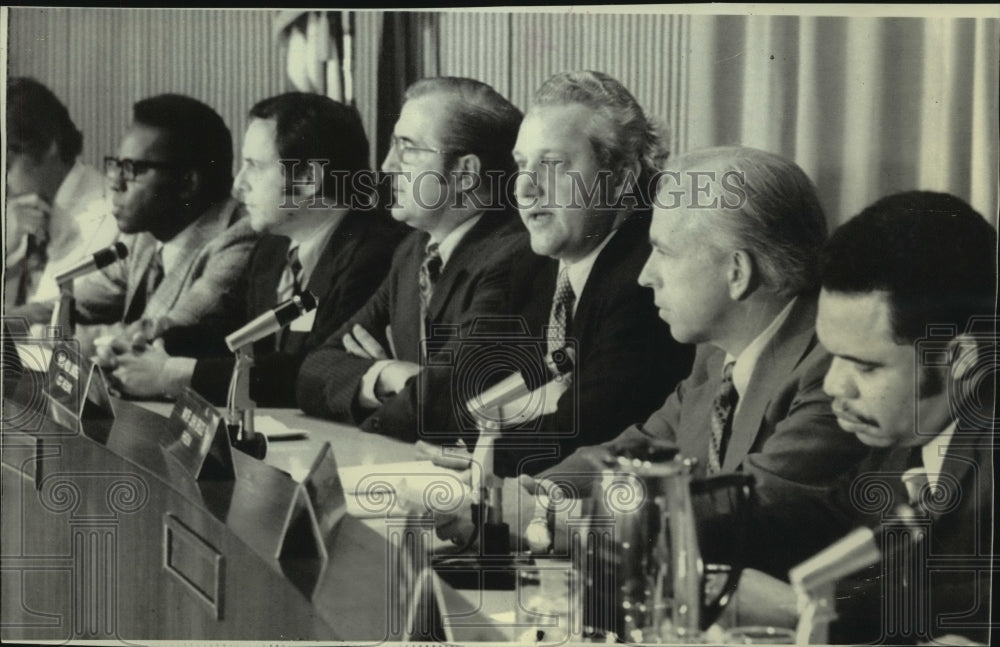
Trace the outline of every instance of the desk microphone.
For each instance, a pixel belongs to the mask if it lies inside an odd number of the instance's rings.
[[[119,260],[125,259],[128,254],[128,248],[121,242],[116,242],[109,247],[101,250],[84,259],[69,269],[61,273],[55,277],[56,283],[61,286],[78,278],[105,267]]]
[[[228,347],[232,352],[278,331],[302,315],[314,309],[317,304],[315,296],[310,292],[306,290],[294,296],[272,309],[259,316],[225,338]]]

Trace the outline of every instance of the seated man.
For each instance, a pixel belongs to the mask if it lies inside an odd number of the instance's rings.
[[[499,447],[508,448],[497,468],[507,474],[536,473],[566,457],[575,448],[608,440],[612,432],[646,418],[690,370],[694,347],[682,346],[671,337],[669,326],[658,317],[650,289],[636,282],[648,252],[650,191],[656,172],[652,160],[662,156],[660,143],[637,102],[618,81],[600,72],[582,71],[555,75],[539,88],[521,126],[513,154],[519,169],[516,186],[518,205],[535,253],[548,258],[539,270],[533,263],[520,266],[533,272],[519,275],[512,285],[515,303],[524,303],[524,316],[536,337],[547,339],[548,366],[539,366],[534,373],[557,377],[560,372],[551,358],[567,340],[574,356],[573,387],[555,390],[534,420],[505,431]]]
[[[256,237],[235,203],[227,198],[231,187],[232,142],[229,130],[216,112],[197,100],[182,95],[159,95],[139,101],[134,107],[134,121],[121,142],[117,157],[106,158],[106,172],[110,181],[114,216],[129,252],[127,259],[76,281],[75,292],[78,322],[86,324],[120,322],[126,326],[126,338],[138,331],[150,339],[171,326],[201,324],[217,338],[233,327],[229,319],[238,306],[234,288],[243,271]],[[105,365],[114,366],[114,357],[106,357]]]
[[[7,137],[5,287],[4,305],[9,309],[32,301],[33,321],[47,322],[60,292],[54,278],[87,256],[110,245],[118,233],[109,204],[104,198],[105,181],[102,174],[79,159],[84,139],[65,107],[50,90],[34,79],[19,77],[8,80],[7,88]]]
[[[952,645],[951,634],[986,643],[990,634],[993,516],[993,459],[995,427],[997,233],[980,214],[954,195],[911,191],[882,198],[835,231],[819,260],[822,286],[817,319],[818,338],[834,357],[824,383],[840,427],[871,449],[861,464],[828,489],[802,489],[755,511],[749,536],[762,539],[752,544],[750,565],[788,568],[830,542],[830,537],[860,525],[892,524],[898,504],[910,503],[918,513],[914,523],[925,531],[924,548],[901,551],[917,561],[901,567],[894,559],[844,580],[836,591],[838,620],[829,629],[832,642],[891,642],[936,641]],[[781,548],[761,538],[785,536]],[[904,576],[896,568],[913,569]]]
[[[655,303],[677,341],[699,344],[691,373],[644,424],[631,426],[610,442],[581,449],[558,465],[542,473],[543,490],[558,484],[579,495],[587,495],[603,459],[617,453],[642,454],[650,446],[666,444],[697,460],[696,476],[741,471],[754,475],[760,499],[776,497],[790,484],[827,485],[859,460],[864,446],[840,431],[821,384],[831,358],[817,343],[814,327],[817,300],[815,258],[826,233],[826,222],[812,183],[797,165],[776,155],[749,148],[723,147],[694,151],[671,161],[661,181],[650,229],[651,252],[638,281],[653,288]],[[512,493],[505,498],[521,509],[507,512],[513,528],[524,528],[534,514],[531,498]],[[463,526],[442,518],[439,531],[445,536],[464,532]],[[522,475],[522,483],[533,493],[538,482]]]
[[[295,407],[294,383],[304,354],[321,343],[363,305],[386,276],[398,237],[379,212],[372,209],[374,196],[364,193],[358,176],[366,171],[369,147],[360,117],[354,109],[317,94],[288,93],[260,101],[249,111],[250,121],[244,138],[242,166],[234,182],[234,193],[243,204],[254,231],[267,234],[255,246],[246,272],[242,273],[234,293],[245,297],[243,321],[234,316],[233,328],[270,310],[305,288],[319,301],[315,312],[292,323],[288,329],[254,343],[254,364],[250,372],[250,395],[259,406]],[[114,374],[125,392],[136,397],[177,396],[188,384],[215,403],[224,404],[235,359],[224,346],[219,357],[197,359],[167,356],[167,349],[188,347],[204,332],[199,326],[167,329],[161,343],[120,357]]]
[[[520,112],[488,85],[468,79],[447,77],[420,80],[409,88],[392,137],[392,145],[381,168],[393,179],[392,217],[416,229],[397,249],[389,274],[373,297],[324,344],[310,353],[303,364],[297,380],[297,402],[306,413],[358,425],[363,429],[411,441],[421,436],[419,407],[430,401],[449,408],[453,399],[450,380],[427,379],[419,373],[428,372],[427,348],[435,344],[459,343],[480,315],[507,311],[511,268],[515,259],[529,254],[526,232],[502,199],[499,204],[494,196],[498,181],[502,188],[514,165],[510,155],[521,119]]]

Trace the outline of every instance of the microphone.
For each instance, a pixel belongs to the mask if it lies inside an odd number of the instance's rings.
[[[890,561],[896,557],[899,546],[885,546],[883,540],[885,536],[884,525],[874,529],[866,527],[858,528],[846,536],[789,570],[789,582],[798,590],[809,592],[816,591],[825,586],[835,583],[845,577],[885,559]],[[916,513],[910,506],[899,505],[897,511],[905,527],[913,531],[911,543],[922,541],[923,533],[915,523]]]
[[[294,296],[261,315],[225,338],[226,344],[232,352],[278,331],[302,315],[314,309],[317,304],[315,296],[310,292],[306,290]]]
[[[466,403],[466,409],[474,415],[481,414],[491,409],[495,409],[529,393],[529,388],[520,372],[516,372],[507,377],[485,390],[469,399]]]
[[[61,286],[80,277],[105,267],[119,260],[125,259],[128,254],[128,248],[121,242],[115,242],[114,244],[91,255],[55,277],[56,283]]]

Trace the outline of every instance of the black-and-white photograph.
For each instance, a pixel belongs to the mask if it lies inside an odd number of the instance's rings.
[[[995,5],[657,5],[429,8],[173,9],[6,7],[0,9],[5,74],[0,552],[0,640],[6,643],[369,644],[796,644],[989,645],[997,633],[993,519],[998,345],[997,275],[1000,210],[1000,9]]]

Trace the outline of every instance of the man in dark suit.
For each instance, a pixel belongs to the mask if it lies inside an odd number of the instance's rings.
[[[514,165],[509,155],[522,117],[518,110],[488,85],[468,79],[446,77],[421,80],[409,88],[392,139],[392,146],[381,168],[393,181],[392,217],[416,229],[397,249],[388,276],[370,300],[303,363],[297,382],[297,403],[306,413],[359,425],[365,430],[413,441],[433,430],[423,428],[423,405],[438,407],[444,412],[432,419],[448,418],[455,399],[449,373],[434,357],[454,357],[479,316],[508,312],[510,275],[516,259],[526,256],[527,237],[502,193]]]
[[[244,139],[242,165],[232,191],[244,205],[253,230],[266,234],[257,244],[234,294],[243,299],[246,322],[307,289],[319,301],[315,311],[291,323],[289,329],[268,336],[254,343],[254,364],[250,372],[250,395],[260,406],[294,406],[294,381],[305,352],[319,345],[369,298],[387,272],[397,237],[372,207],[373,196],[364,192],[357,176],[367,170],[368,142],[357,111],[318,94],[288,93],[258,102],[249,112],[250,120]],[[224,403],[235,359],[229,355],[199,359],[167,356],[196,349],[204,331],[198,327],[173,328],[164,332],[162,343],[121,357],[115,374],[126,392],[134,396],[177,395],[188,384],[213,401]],[[231,323],[233,330],[244,322],[237,319]]]
[[[545,340],[545,363],[527,371],[544,384],[536,393],[536,410],[516,404],[507,407],[516,413],[504,431],[497,469],[506,474],[535,473],[560,461],[578,447],[603,442],[614,431],[646,418],[690,369],[693,347],[681,345],[671,337],[669,326],[658,317],[650,289],[636,282],[648,252],[650,188],[655,172],[653,160],[663,155],[659,140],[633,96],[616,80],[600,72],[580,71],[555,75],[539,88],[521,126],[513,154],[518,166],[516,193],[520,213],[531,238],[532,252],[547,258],[540,268],[531,263],[532,276],[522,273],[512,284],[515,302],[526,304],[522,311],[534,337]],[[558,368],[553,356],[565,351],[572,356],[573,369]]]
[[[878,539],[887,548],[900,539],[898,505],[909,503],[918,513],[912,522],[924,535],[922,540],[872,568],[845,579],[836,590],[838,620],[830,627],[830,641],[903,643],[930,640],[952,645],[955,636],[986,642],[990,635],[993,511],[993,466],[997,335],[995,310],[997,232],[964,201],[944,193],[910,192],[882,198],[836,231],[822,252],[817,334],[833,357],[824,385],[840,426],[872,449],[863,462],[829,489],[792,491],[776,505],[762,505],[753,515],[751,565],[787,567],[829,542],[829,537],[859,525],[879,528]],[[780,550],[763,537],[786,537]]]
[[[698,461],[695,474],[702,476],[738,470],[754,475],[760,499],[780,498],[782,490],[795,484],[828,485],[860,459],[865,447],[840,431],[821,384],[831,357],[818,344],[814,330],[817,285],[815,259],[826,233],[826,221],[811,181],[795,163],[763,151],[735,146],[694,151],[671,160],[661,180],[650,231],[652,250],[638,280],[653,289],[654,301],[676,341],[698,344],[692,372],[643,424],[631,426],[614,439],[600,445],[582,448],[535,479],[520,477],[529,493],[558,487],[581,496],[588,495],[605,459],[616,454],[644,454],[649,447],[665,444]],[[536,513],[533,498],[512,493],[504,498],[512,507],[505,516],[523,529]],[[457,531],[442,524],[441,533],[447,537]],[[560,514],[574,514],[573,506],[560,506]]]

